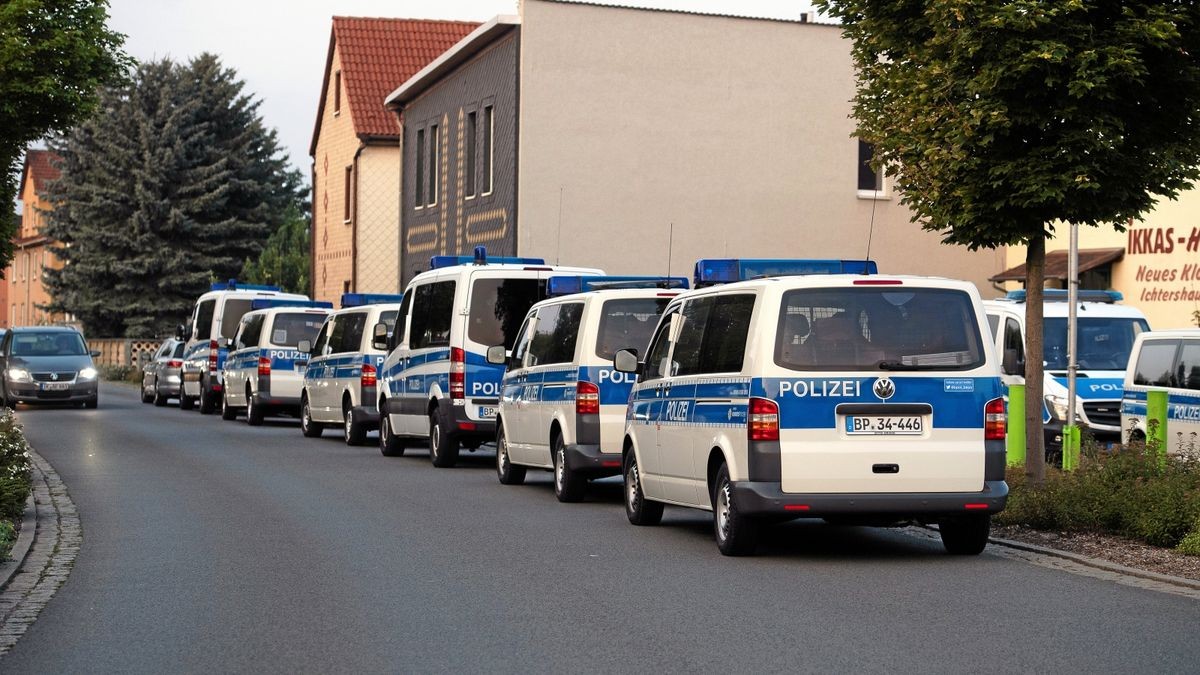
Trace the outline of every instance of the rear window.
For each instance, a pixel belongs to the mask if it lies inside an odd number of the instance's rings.
[[[544,298],[544,281],[534,278],[507,279],[485,278],[475,280],[472,285],[469,310],[467,337],[473,342],[489,347],[502,344],[508,349],[512,348],[519,328],[532,305]]]
[[[595,354],[599,357],[610,361],[618,350],[629,349],[640,355],[644,353],[659,319],[671,298],[609,299],[603,303]]]
[[[171,355],[175,358],[182,358],[185,346],[185,343],[181,342],[177,342]]]
[[[775,361],[778,365],[795,370],[823,370],[854,371],[934,369],[939,370],[969,370],[982,365],[985,358],[974,306],[969,295],[961,291],[924,288],[861,288],[799,289],[784,293],[777,330]]]
[[[215,299],[210,299],[199,303],[196,314],[194,335],[196,340],[207,340],[211,338],[211,331],[215,305]],[[237,324],[236,319],[233,324],[236,328]]]
[[[223,337],[231,339],[235,337],[241,319],[251,308],[251,299],[227,299],[224,304],[223,314],[221,320],[221,337]]]
[[[303,340],[313,341],[325,320],[325,315],[313,313],[280,313],[275,316],[270,335],[270,343],[276,346],[295,347]]]
[[[1135,368],[1133,382],[1137,385],[1172,387],[1179,386],[1174,368],[1176,352],[1180,344],[1180,340],[1154,340],[1144,342],[1141,348]]]

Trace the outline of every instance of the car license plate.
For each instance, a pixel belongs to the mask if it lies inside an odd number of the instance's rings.
[[[47,391],[64,391],[68,389],[70,383],[52,383],[42,383],[42,390]]]
[[[479,417],[485,419],[494,419],[496,416],[497,406],[479,406],[478,409]]]
[[[853,415],[845,417],[845,430],[847,434],[854,435],[918,435],[923,433],[923,419],[921,415],[899,416],[859,415]]]

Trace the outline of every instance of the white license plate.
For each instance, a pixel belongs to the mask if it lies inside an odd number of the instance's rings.
[[[845,417],[845,432],[850,435],[918,435],[923,433],[923,417],[918,415],[906,416],[854,415]]]
[[[47,391],[65,391],[70,387],[69,383],[42,383],[42,390]]]
[[[478,406],[478,414],[480,418],[487,419],[492,419],[496,418],[497,406]]]

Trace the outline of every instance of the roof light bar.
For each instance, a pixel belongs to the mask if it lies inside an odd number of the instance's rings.
[[[245,284],[238,282],[236,279],[232,278],[225,282],[215,282],[211,284],[210,290],[215,291],[230,290],[281,291],[280,287],[272,285],[267,285]]]
[[[546,261],[542,258],[524,257],[500,257],[488,258],[485,246],[476,246],[473,256],[462,256],[444,255],[432,256],[430,260],[430,269],[437,269],[451,266],[472,264],[476,265],[501,264],[544,265]]]
[[[342,295],[340,303],[342,308],[348,308],[374,304],[402,303],[403,299],[403,294],[379,294],[357,293],[347,293]]]
[[[638,276],[554,276],[547,281],[547,296],[558,296],[607,289],[674,289],[685,290],[689,288],[688,280],[684,277]]]
[[[326,301],[318,301],[286,299],[263,298],[251,300],[251,310],[256,310],[285,307],[296,308],[308,308],[333,309],[333,303]]]
[[[1077,299],[1081,302],[1097,302],[1110,304],[1123,301],[1123,293],[1113,290],[1077,290]],[[1069,298],[1067,289],[1043,289],[1044,302],[1067,302]],[[1020,289],[1007,292],[1006,299],[1019,303],[1026,302],[1027,296],[1027,289]]]
[[[727,259],[702,259],[697,261],[695,268],[695,285],[698,287],[764,277],[822,274],[877,274],[876,261],[868,260],[813,259]]]

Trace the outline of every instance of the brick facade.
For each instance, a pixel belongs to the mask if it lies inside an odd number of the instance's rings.
[[[42,150],[28,150],[20,188],[23,211],[20,227],[14,240],[14,257],[5,273],[7,288],[7,302],[4,308],[3,327],[10,327],[45,324],[61,322],[65,317],[60,314],[52,314],[43,309],[52,299],[44,285],[44,269],[61,269],[61,263],[50,250],[55,242],[41,234],[49,206],[42,198],[46,183],[59,177],[58,171],[51,163],[52,153]]]

